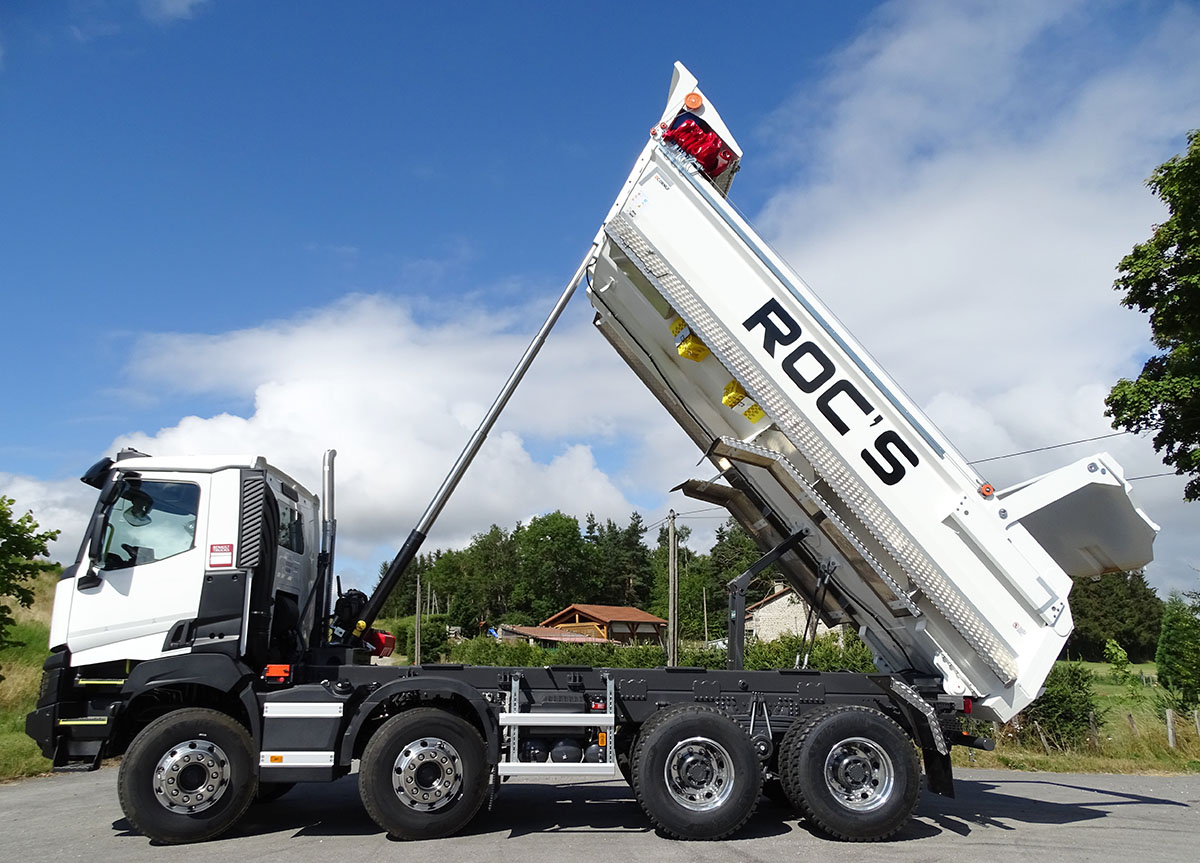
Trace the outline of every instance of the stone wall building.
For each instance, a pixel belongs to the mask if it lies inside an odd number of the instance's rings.
[[[786,633],[801,635],[805,632],[806,621],[809,607],[806,601],[790,587],[781,582],[775,582],[773,594],[747,607],[746,626],[747,637],[765,641],[773,640]],[[818,636],[828,633],[830,629],[818,620],[817,627]]]

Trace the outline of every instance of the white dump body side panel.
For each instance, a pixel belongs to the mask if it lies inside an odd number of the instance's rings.
[[[1072,581],[1065,570],[1119,561],[1125,567],[1145,564],[1155,527],[1131,504],[1119,467],[1110,458],[1079,482],[1039,482],[998,497],[788,266],[770,250],[685,154],[654,138],[645,148],[602,230],[589,292],[601,330],[736,488],[750,495],[760,516],[769,512],[779,534],[813,527],[820,558],[835,571],[826,616],[857,625],[885,669],[915,668],[942,675],[947,692],[976,696],[983,714],[1005,720],[1035,697],[1072,627],[1067,597]],[[1055,523],[1091,526],[1083,552],[1054,530]],[[1093,503],[1078,519],[1068,494]],[[1105,536],[1123,537],[1120,549],[1104,549]],[[765,543],[762,524],[745,525]],[[813,583],[798,586],[812,596]]]

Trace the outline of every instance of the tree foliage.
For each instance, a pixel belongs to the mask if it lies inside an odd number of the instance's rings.
[[[450,647],[450,661],[476,665],[521,666],[558,665],[584,665],[601,668],[651,668],[664,666],[665,654],[663,647],[649,645],[625,646],[606,644],[566,644],[553,648],[540,647],[523,640],[505,641],[482,637],[461,642]],[[852,632],[831,632],[819,637],[811,646],[810,668],[823,671],[842,671],[875,672],[869,648]],[[745,664],[746,670],[761,670],[792,667],[796,654],[801,648],[801,636],[787,634],[773,641],[756,641],[747,646]],[[680,665],[716,669],[726,667],[727,651],[714,648],[686,648],[681,650]]]
[[[1114,428],[1137,432],[1154,430],[1153,446],[1179,474],[1192,476],[1185,486],[1184,497],[1191,502],[1200,498],[1200,129],[1189,132],[1187,152],[1170,159],[1158,167],[1146,183],[1168,208],[1169,219],[1157,226],[1149,240],[1139,244],[1120,262],[1114,288],[1123,292],[1122,305],[1149,313],[1153,344],[1160,351],[1148,359],[1136,380],[1120,379],[1105,401]]]
[[[1106,661],[1105,646],[1108,641],[1115,641],[1126,651],[1131,662],[1138,663],[1153,660],[1158,639],[1163,603],[1147,581],[1142,571],[1128,573],[1123,572],[1077,578],[1069,596],[1075,627],[1068,645],[1069,658],[1097,662]]]
[[[1163,610],[1161,632],[1155,659],[1157,667],[1159,683],[1174,694],[1181,706],[1191,708],[1200,703],[1200,608],[1190,604],[1178,593],[1172,593]]]
[[[14,500],[0,495],[0,649],[11,643],[7,636],[8,628],[13,624],[12,609],[4,600],[11,598],[24,607],[29,607],[33,600],[33,592],[27,583],[38,573],[51,567],[51,563],[38,559],[48,554],[48,543],[55,539],[59,532],[55,530],[38,532],[38,525],[29,511],[15,520],[13,516]]]
[[[575,602],[636,607],[667,617],[668,545],[667,530],[663,526],[652,549],[646,542],[647,527],[636,511],[624,525],[589,515],[582,530],[576,518],[554,511],[508,529],[495,525],[475,536],[466,548],[419,555],[385,601],[380,617],[392,619],[408,617],[416,613],[416,576],[419,571],[425,612],[444,615],[447,624],[459,627],[467,637],[496,624],[536,624]],[[718,638],[726,634],[727,583],[760,557],[752,538],[731,519],[717,529],[716,543],[708,555],[689,549],[690,527],[678,525],[679,613],[681,637],[698,639],[704,635],[706,609],[709,638]],[[747,598],[751,603],[771,591],[771,570],[766,570],[751,587]],[[388,565],[380,564],[381,578]]]
[[[1080,663],[1059,663],[1052,668],[1046,680],[1043,693],[1021,714],[1021,735],[1030,745],[1038,742],[1034,720],[1052,744],[1061,749],[1074,749],[1082,745],[1088,737],[1090,716],[1097,722],[1101,722],[1103,712],[1098,706],[1093,673]]]

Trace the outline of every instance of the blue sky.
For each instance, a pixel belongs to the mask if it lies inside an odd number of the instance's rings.
[[[0,489],[74,542],[88,491],[73,479],[93,460],[131,441],[152,452],[260,450],[315,488],[321,448],[342,452],[342,547],[348,572],[370,573],[415,521],[470,430],[578,262],[663,105],[673,60],[686,62],[747,152],[732,197],[971,459],[1106,433],[1102,396],[1115,377],[1134,374],[1148,347],[1144,319],[1119,307],[1110,287],[1115,263],[1162,213],[1141,180],[1200,124],[1200,23],[1193,3],[755,3],[742,6],[548,3],[6,2],[0,12],[0,267],[6,321],[5,420],[0,436]],[[621,519],[635,506],[653,522],[669,507],[694,508],[665,492],[697,469],[698,454],[589,328],[590,312],[577,299],[434,539],[447,544],[556,506]],[[1152,580],[1162,588],[1195,585],[1194,512],[1178,502],[1182,482],[1171,477],[1138,483],[1139,499],[1164,528]],[[1101,441],[1137,476],[1163,470],[1144,440]],[[1014,481],[1085,455],[1089,448],[997,465],[998,481]],[[718,521],[695,521],[699,544]],[[982,328],[999,352],[977,349]]]
[[[225,398],[176,400],[162,391],[138,403],[113,401],[114,373],[132,361],[131,343],[143,330],[224,331],[324,305],[349,292],[474,292],[479,303],[504,306],[531,290],[550,290],[572,272],[663,98],[672,60],[684,55],[717,92],[730,91],[730,120],[750,128],[797,84],[794,56],[810,56],[846,38],[866,4],[839,4],[837,15],[804,15],[802,28],[763,26],[751,12],[729,27],[715,3],[692,7],[709,25],[684,25],[678,12],[646,13],[639,4],[616,4],[602,15],[579,3],[178,3],[178,18],[138,3],[8,3],[0,20],[4,46],[0,156],[6,166],[2,239],[10,318],[33,321],[58,308],[50,346],[41,327],[20,327],[14,354],[40,358],[38,376],[14,376],[16,403],[38,405],[52,395],[56,420],[4,437],[2,453],[10,470],[69,472],[96,452],[96,426],[120,430],[172,424],[182,412],[207,412],[230,405]],[[761,200],[771,185],[760,169],[740,179]]]

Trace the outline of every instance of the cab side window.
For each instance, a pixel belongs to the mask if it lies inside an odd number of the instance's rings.
[[[298,554],[304,554],[304,546],[303,523],[300,513],[295,509],[280,502],[279,507],[280,523],[279,536],[279,545]]]

